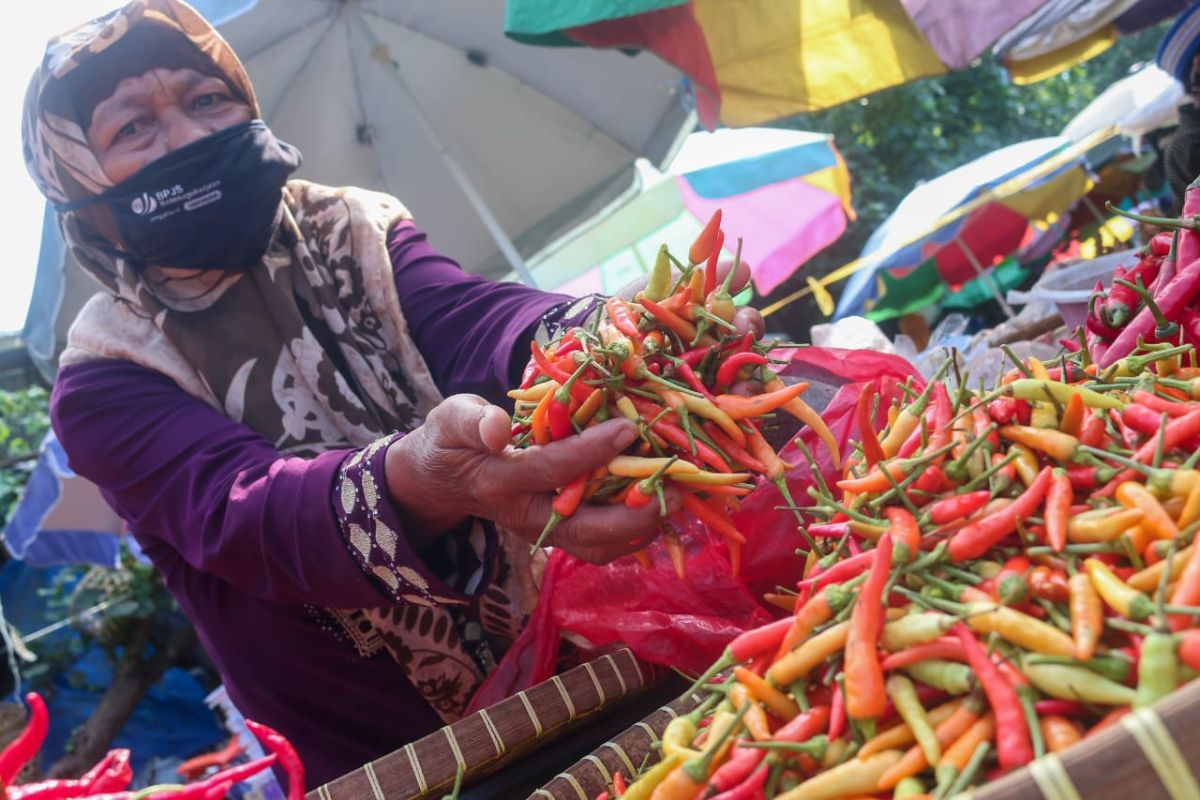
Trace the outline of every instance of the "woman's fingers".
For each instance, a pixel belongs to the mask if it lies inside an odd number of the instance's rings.
[[[733,322],[738,334],[752,333],[755,339],[761,339],[765,333],[765,321],[758,310],[744,305],[736,311]]]

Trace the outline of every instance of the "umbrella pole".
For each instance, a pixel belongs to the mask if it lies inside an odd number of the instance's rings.
[[[537,284],[527,264],[483,197],[441,139],[421,105],[400,73],[399,65],[390,55],[366,22],[357,15],[355,16],[372,45],[371,60],[389,67],[388,71],[409,100],[417,121],[465,197],[510,265],[524,283],[532,288],[537,288]]]
[[[953,240],[961,249],[971,266],[987,287],[1007,317],[1012,320],[1016,315],[1014,311],[1003,296],[992,275],[985,269],[959,235],[955,234]]]

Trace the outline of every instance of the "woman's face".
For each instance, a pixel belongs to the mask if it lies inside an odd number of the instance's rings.
[[[86,134],[89,144],[105,173],[113,183],[118,183],[165,154],[232,125],[250,120],[254,116],[251,107],[237,98],[222,79],[185,68],[177,70],[157,69],[121,81],[112,95],[96,105]]]

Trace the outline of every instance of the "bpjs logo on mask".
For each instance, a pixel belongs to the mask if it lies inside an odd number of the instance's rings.
[[[136,215],[143,216],[154,213],[162,203],[184,193],[183,187],[178,184],[172,187],[152,192],[144,192],[139,196],[133,199],[131,203],[131,209]]]
[[[160,218],[182,211],[191,211],[217,201],[221,198],[222,194],[218,188],[220,180],[209,182],[201,186],[186,191],[180,184],[152,192],[144,192],[132,200],[130,207],[134,214],[145,217],[154,215],[161,210]],[[172,209],[181,203],[182,207]]]

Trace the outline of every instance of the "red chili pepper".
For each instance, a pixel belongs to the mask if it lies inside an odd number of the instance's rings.
[[[709,800],[760,800],[763,796],[763,788],[772,770],[760,768],[749,776],[744,782],[717,795],[712,796]],[[759,751],[765,753],[765,749]]]
[[[997,599],[1007,605],[1016,605],[1024,602],[1028,598],[1029,588],[1027,576],[1032,567],[1028,558],[1022,555],[1018,555],[1005,562],[992,581]]]
[[[888,535],[894,546],[902,546],[906,549],[901,560],[906,561],[912,560],[920,550],[920,532],[917,520],[908,510],[902,507],[886,507],[883,514],[888,523]]]
[[[534,550],[541,546],[551,531],[563,520],[573,515],[582,501],[590,475],[590,471],[585,471],[568,482],[558,493],[551,505],[552,512],[544,528],[533,546]]]
[[[1066,603],[1069,599],[1068,577],[1062,570],[1056,569],[1043,565],[1039,565],[1030,572],[1028,580],[1029,588],[1035,596],[1053,603]]]
[[[940,494],[947,486],[951,485],[944,471],[935,463],[930,463],[921,473],[913,484],[914,490],[930,495]]]
[[[1067,523],[1074,492],[1071,480],[1067,472],[1059,468],[1055,468],[1051,475],[1049,487],[1046,495],[1045,522],[1048,542],[1055,552],[1062,552],[1067,543]]]
[[[1162,412],[1156,411],[1144,406],[1131,402],[1122,412],[1121,417],[1122,421],[1130,428],[1145,436],[1157,436],[1161,424]]]
[[[657,420],[650,429],[668,442],[685,451],[690,451],[691,443],[685,431],[677,425],[664,419]],[[703,442],[693,440],[695,445],[697,457],[706,465],[719,472],[728,473],[732,471],[727,463],[710,447]],[[646,419],[652,419],[661,412],[662,408],[647,400],[636,396],[629,396],[630,400],[641,415]]]
[[[954,534],[949,541],[948,551],[952,561],[958,562],[981,556],[996,543],[1016,530],[1017,521],[1031,516],[1045,498],[1051,483],[1051,467],[1044,467],[1029,487],[1008,507],[968,525]]]
[[[1029,730],[1022,705],[1015,689],[1004,676],[971,631],[961,621],[952,627],[951,632],[958,637],[963,646],[968,663],[984,691],[995,715],[997,755],[1000,764],[1005,770],[1018,768],[1032,761],[1034,757]]]
[[[1066,470],[1072,486],[1075,490],[1091,490],[1104,483],[1111,478],[1115,471],[1114,469],[1098,466],[1088,466],[1077,464],[1068,464]]]
[[[841,583],[858,576],[867,570],[870,566],[874,557],[873,552],[865,552],[841,560],[817,575],[798,582],[798,589],[810,585],[815,591],[832,583]]]
[[[1162,436],[1156,436],[1138,448],[1132,457],[1132,460],[1147,465],[1153,457],[1161,439],[1163,452],[1167,452],[1200,434],[1200,409],[1183,416],[1172,420],[1162,428]],[[1137,476],[1137,471],[1130,467],[1122,470],[1097,493],[1101,496],[1110,496],[1120,484]],[[1200,272],[1196,275],[1200,279]],[[1122,417],[1116,417],[1119,421]]]
[[[1151,238],[1148,246],[1151,254],[1158,256],[1164,256],[1169,253],[1173,237],[1173,233],[1169,231],[1162,231]]]
[[[1131,396],[1133,403],[1150,410],[1157,414],[1166,413],[1171,417],[1179,417],[1184,416],[1200,408],[1196,403],[1172,401],[1160,397],[1148,391],[1139,389],[1133,392]],[[1157,424],[1153,433],[1157,435]]]
[[[1200,310],[1189,306],[1182,311],[1178,320],[1179,324],[1184,336],[1184,342],[1200,349]]]
[[[941,525],[967,518],[986,505],[991,500],[991,493],[987,490],[981,490],[959,495],[954,495],[934,502],[927,508],[925,512],[934,524]]]
[[[687,350],[680,358],[692,368],[699,366],[706,356],[714,349],[712,345],[706,345]]]
[[[1079,438],[1081,443],[1090,447],[1101,447],[1107,438],[1106,425],[1103,417],[1093,413],[1085,418],[1083,425],[1082,432]]]
[[[847,711],[844,691],[841,683],[835,680],[833,684],[833,690],[830,705],[830,717],[827,737],[832,741],[840,738],[847,728]]]
[[[858,434],[863,450],[866,467],[871,468],[884,459],[884,455],[882,450],[871,414],[872,401],[876,395],[872,384],[868,383],[863,385],[856,404],[855,413],[855,418],[858,429]]]
[[[1039,715],[1080,716],[1090,715],[1091,711],[1087,706],[1077,701],[1058,699],[1041,699],[1034,703],[1034,707]]]
[[[728,356],[718,369],[715,383],[719,387],[731,385],[737,378],[739,370],[743,367],[761,365],[768,363],[768,359],[764,356],[754,352],[741,352]]]
[[[887,696],[876,644],[883,625],[883,592],[892,568],[893,543],[891,534],[887,533],[880,538],[874,551],[870,572],[860,591],[852,612],[848,636],[845,647],[845,691],[847,714],[855,720],[875,719],[881,716],[885,708]]]
[[[21,733],[0,753],[0,786],[8,787],[17,774],[39,751],[44,741],[48,728],[48,714],[43,700],[36,692],[30,692],[25,697],[30,713],[29,719]]]
[[[715,397],[704,383],[695,373],[693,367],[689,364],[685,358],[675,362],[675,371],[692,389],[701,393],[710,401],[715,400]]]
[[[1200,670],[1200,629],[1184,630],[1178,634],[1178,656],[1181,662],[1193,670]]]
[[[294,748],[286,738],[276,731],[263,724],[247,719],[244,723],[266,748],[275,755],[287,779],[287,800],[303,800],[305,791],[305,775],[303,766]]]
[[[710,421],[706,421],[700,425],[706,435],[737,464],[760,474],[765,474],[768,470],[768,466],[752,455],[744,448],[738,444],[714,423]]]
[[[735,748],[731,757],[714,772],[708,783],[707,793],[723,792],[741,784],[748,778],[765,758],[768,750],[760,748]]]
[[[1008,397],[1001,397],[990,402],[987,406],[987,412],[990,419],[1000,425],[1007,425],[1013,423],[1017,418],[1017,399]]]
[[[1141,300],[1134,290],[1115,282],[1109,291],[1109,298],[1105,306],[1107,321],[1111,326],[1118,328],[1124,325],[1141,304]],[[1152,258],[1142,260],[1125,274],[1122,279],[1134,285],[1140,279],[1141,285],[1150,288],[1158,274],[1162,259]]]
[[[940,637],[934,641],[910,646],[905,649],[887,656],[881,663],[882,669],[886,672],[923,661],[935,659],[957,661],[962,662],[967,660],[962,644],[956,637]]]

